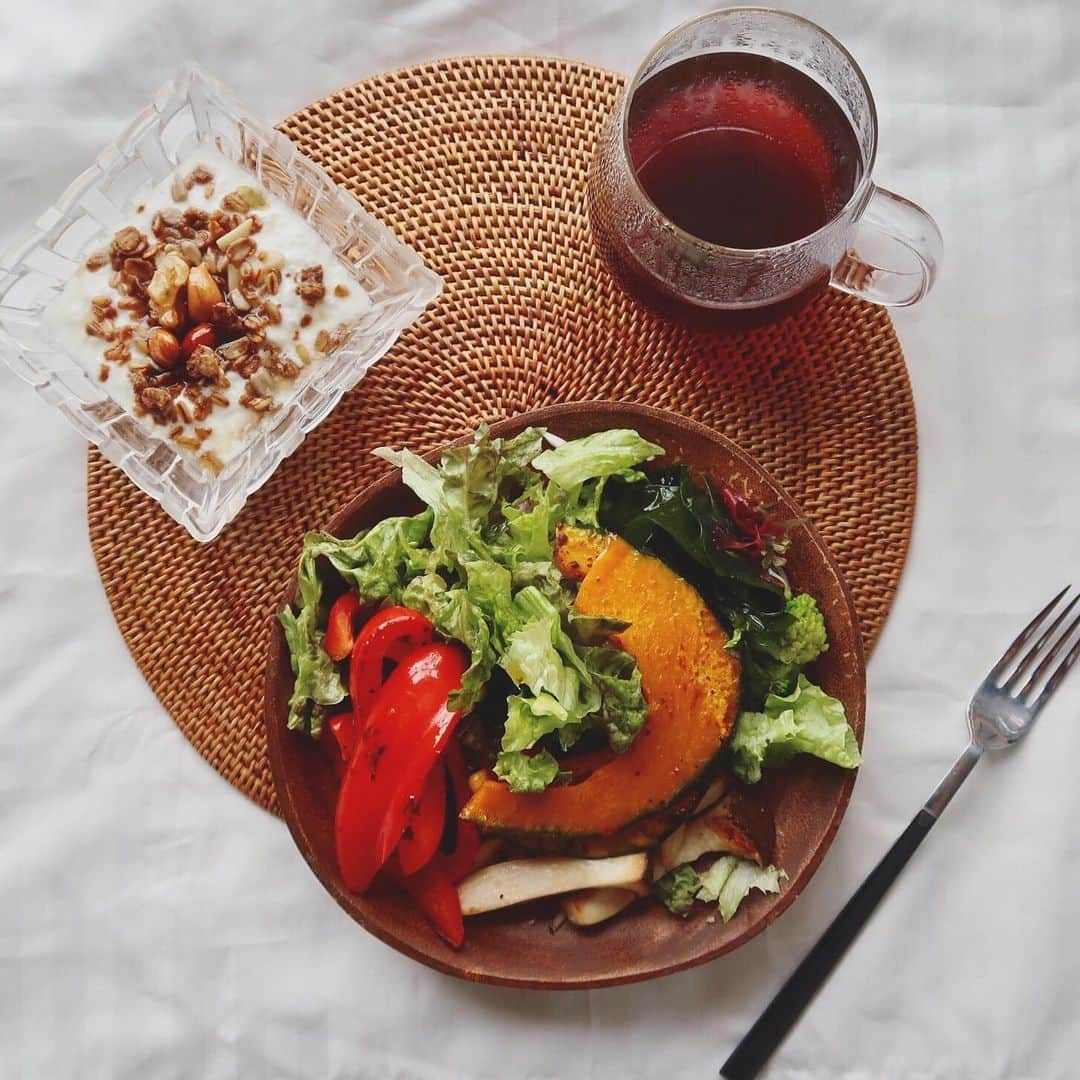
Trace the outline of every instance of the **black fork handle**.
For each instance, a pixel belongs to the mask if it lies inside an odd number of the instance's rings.
[[[937,819],[925,808],[919,812],[843,908],[722,1066],[720,1076],[726,1080],[753,1080],[784,1039],[856,938]]]

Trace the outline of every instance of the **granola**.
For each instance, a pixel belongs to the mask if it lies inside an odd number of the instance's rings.
[[[83,266],[55,304],[57,333],[121,406],[216,472],[239,451],[256,425],[280,408],[310,365],[340,347],[357,319],[369,310],[372,302],[306,222],[288,206],[242,178],[244,169],[209,149],[176,169],[103,246],[85,257]],[[82,342],[72,339],[76,325]]]

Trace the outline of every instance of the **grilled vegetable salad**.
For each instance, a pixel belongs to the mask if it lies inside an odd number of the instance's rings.
[[[305,536],[295,605],[280,614],[296,676],[287,725],[323,742],[341,778],[334,833],[345,886],[363,892],[380,873],[401,883],[448,942],[462,943],[463,917],[545,896],[561,895],[561,917],[584,926],[612,917],[649,892],[681,915],[697,902],[716,904],[726,922],[751,890],[777,892],[785,873],[772,865],[772,822],[753,790],[763,771],[805,752],[850,769],[861,760],[842,705],[813,683],[803,670],[828,648],[825,622],[813,596],[792,594],[784,574],[787,526],[733,490],[694,479],[686,468],[649,468],[665,451],[630,430],[608,430],[566,443],[535,427],[501,440],[481,426],[470,444],[445,451],[437,467],[406,450],[378,449],[426,507],[414,516],[389,518],[347,540],[316,532]]]

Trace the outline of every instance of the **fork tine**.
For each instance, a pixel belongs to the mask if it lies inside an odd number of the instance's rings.
[[[1033,716],[1038,714],[1061,684],[1070,669],[1080,656],[1080,639],[1074,645],[1064,660],[1055,671],[1040,694],[1032,703],[1030,707]]]
[[[1059,637],[1050,650],[1040,663],[1017,696],[1021,698],[1026,698],[1047,673],[1056,659],[1071,641],[1073,635],[1080,623],[1080,616],[1078,616]]]
[[[1065,607],[1022,658],[1010,677],[1002,684],[1002,688],[1011,694],[1019,684],[1021,679],[1034,662],[1040,659],[1042,653],[1053,638],[1055,632],[1080,600],[1080,592]],[[1020,696],[1026,695],[1037,680],[1038,672],[1028,682]],[[1042,665],[1041,671],[1044,675],[1046,667],[1056,653],[1052,651]],[[1065,633],[1062,640],[1067,639],[1076,625],[1075,621]]]
[[[1045,606],[1015,639],[998,662],[990,672],[989,678],[996,680],[1000,678],[1022,648],[1041,624],[1046,617],[1068,591],[1071,586],[1067,585]]]

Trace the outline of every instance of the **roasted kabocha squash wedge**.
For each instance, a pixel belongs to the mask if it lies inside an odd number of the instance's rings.
[[[612,539],[609,534],[563,524],[559,524],[556,530],[553,557],[556,566],[564,578],[574,581],[580,581],[585,578],[595,562],[606,550]]]
[[[589,858],[602,858],[653,849],[686,822],[699,800],[700,784],[694,784],[672,804],[635,820],[623,828],[607,834],[570,835],[544,831],[515,831],[512,839],[520,847],[538,852],[563,854]]]
[[[539,793],[514,794],[502,781],[488,780],[464,807],[462,817],[489,831],[515,837],[522,843],[541,836],[584,850],[673,804],[700,783],[733,731],[739,698],[739,664],[726,646],[728,635],[694,588],[659,560],[636,550],[620,538],[567,529],[555,552],[564,567],[572,563],[585,570],[574,606],[583,614],[613,617],[631,624],[611,640],[634,656],[640,670],[649,717],[629,749],[576,784],[552,786]]]

